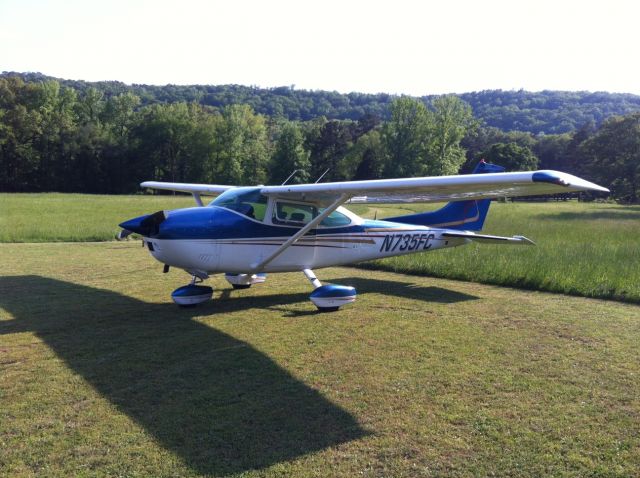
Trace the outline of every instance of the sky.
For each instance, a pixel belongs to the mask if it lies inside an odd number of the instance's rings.
[[[110,0],[0,0],[0,71],[40,72],[54,77],[92,81],[106,80],[150,84],[240,84],[264,87],[293,86],[298,89],[420,95],[469,92],[489,89],[576,90],[640,93],[640,74],[638,21],[640,17],[640,3],[636,0],[577,1],[571,0],[415,0],[261,0]]]

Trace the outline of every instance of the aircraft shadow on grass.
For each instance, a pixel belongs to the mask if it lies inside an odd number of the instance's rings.
[[[0,322],[0,335],[23,331],[34,331],[60,357],[102,395],[139,424],[165,448],[177,454],[191,469],[204,474],[230,474],[261,468],[356,439],[368,434],[351,415],[297,379],[266,356],[246,343],[191,319],[207,310],[179,309],[168,304],[147,303],[113,292],[44,277],[30,275],[0,277],[0,306],[13,316],[15,320]],[[259,299],[264,305],[282,303],[283,296]],[[230,300],[223,308],[241,307]],[[299,300],[299,293],[290,300]]]
[[[282,311],[285,316],[292,316],[296,317],[317,315],[321,314],[309,302],[309,293],[274,294],[257,296],[246,295],[244,291],[235,291],[231,289],[222,289],[220,296],[200,307],[200,313],[204,315],[224,313],[251,308],[256,309],[272,309]],[[342,277],[324,283],[336,283],[355,287],[359,296],[371,293],[375,293],[434,303],[443,303],[447,304],[479,299],[479,297],[448,289],[434,286],[424,287],[411,282],[391,281],[360,277]],[[286,305],[301,302],[309,305],[303,310],[293,310]]]
[[[479,297],[472,295],[444,288],[433,286],[425,287],[409,282],[403,282],[392,280],[383,280],[361,277],[344,277],[336,280],[336,283],[348,285],[355,287],[358,293],[377,293],[401,297],[413,300],[419,300],[434,303],[443,303],[447,304],[479,299]]]

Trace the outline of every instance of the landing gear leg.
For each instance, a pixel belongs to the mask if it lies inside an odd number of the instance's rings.
[[[314,289],[316,289],[322,286],[322,283],[316,277],[314,272],[310,269],[303,269],[304,274],[311,283],[313,285]]]
[[[322,285],[311,269],[303,269],[304,274],[314,287],[314,290],[310,296],[310,300],[314,303],[320,312],[329,312],[336,311],[342,306],[354,302],[356,298],[356,291],[354,287],[331,284]]]

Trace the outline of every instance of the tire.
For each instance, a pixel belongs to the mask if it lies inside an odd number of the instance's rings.
[[[251,287],[251,284],[232,284],[233,288],[236,289],[247,289]]]
[[[317,306],[318,311],[322,313],[338,311],[340,307],[339,306],[331,307],[319,307]]]

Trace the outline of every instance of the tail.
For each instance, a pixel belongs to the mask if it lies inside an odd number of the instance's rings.
[[[450,202],[440,209],[434,211],[416,214],[386,218],[383,220],[410,224],[461,230],[478,231],[482,229],[491,201],[489,198],[482,200],[471,200]],[[503,172],[505,168],[481,160],[473,171],[473,174],[492,173]]]

